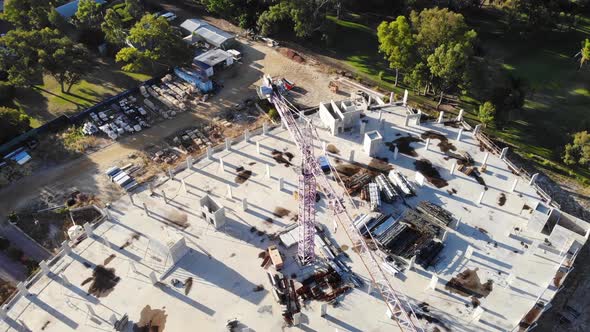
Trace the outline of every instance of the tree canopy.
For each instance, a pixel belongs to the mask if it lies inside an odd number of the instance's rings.
[[[123,69],[127,71],[139,71],[149,66],[155,66],[155,64],[161,64],[169,67],[181,65],[191,61],[194,53],[190,45],[184,42],[179,34],[173,29],[165,18],[161,17],[156,18],[153,14],[147,14],[138,22],[134,26],[130,31],[127,40],[134,46],[129,46],[122,49],[116,54],[116,61],[125,63]]]
[[[574,134],[573,142],[566,145],[563,160],[566,164],[571,165],[575,165],[575,164],[587,167],[590,167],[590,135],[587,131],[583,131]]]
[[[6,142],[11,139],[31,129],[30,124],[30,117],[21,111],[12,108],[0,107],[0,144]]]
[[[494,105],[491,102],[487,101],[484,104],[480,105],[478,112],[478,117],[481,122],[487,126],[491,125],[494,122],[496,110]]]
[[[75,15],[74,21],[77,26],[93,30],[98,30],[100,27],[103,18],[102,17],[101,4],[100,4],[94,0],[80,0],[78,4],[78,9]]]
[[[27,29],[38,29],[43,28],[49,25],[49,21],[48,14],[55,3],[51,0],[10,0],[8,1],[4,1],[4,11],[1,16],[1,18],[11,23],[18,28]]]
[[[412,36],[411,28],[405,16],[398,16],[396,20],[391,22],[382,22],[378,27],[377,32],[379,43],[379,50],[386,55],[390,65],[390,67],[396,70],[396,75],[395,84],[397,87],[399,73],[399,69],[409,67],[412,57],[413,49],[415,42],[413,34]]]

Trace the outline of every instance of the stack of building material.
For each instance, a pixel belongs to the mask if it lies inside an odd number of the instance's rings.
[[[383,199],[387,202],[392,202],[398,199],[399,195],[396,190],[392,182],[383,174],[379,174],[375,179],[376,182],[380,190],[383,194]]]
[[[377,184],[373,183],[369,183],[368,187],[369,189],[370,207],[372,211],[377,211],[380,209],[381,205],[380,193]]]
[[[280,272],[272,273],[266,272],[271,286],[271,292],[275,298],[275,299],[281,306],[282,316],[289,325],[293,323],[293,315],[300,312],[301,308],[298,300],[293,281],[285,277]]]
[[[389,173],[389,178],[400,190],[403,194],[407,197],[415,196],[415,191],[412,185],[407,179],[404,175],[392,169]]]
[[[428,201],[422,201],[417,205],[416,209],[420,212],[426,215],[430,221],[443,227],[447,227],[453,220],[453,216],[450,212],[435,204]]]
[[[349,194],[352,194],[356,192],[361,189],[370,182],[372,178],[371,175],[366,172],[361,171],[353,175],[344,181],[345,186]]]

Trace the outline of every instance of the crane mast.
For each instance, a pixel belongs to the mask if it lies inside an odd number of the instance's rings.
[[[264,81],[269,101],[274,105],[280,116],[282,122],[287,129],[301,153],[301,173],[299,177],[299,231],[298,258],[303,266],[309,264],[315,260],[314,240],[315,230],[315,205],[316,191],[318,186],[325,196],[329,207],[338,221],[345,229],[347,235],[353,244],[370,276],[372,284],[380,293],[388,308],[388,313],[395,320],[402,331],[424,332],[413,310],[410,300],[402,293],[394,290],[384,271],[373,253],[369,248],[359,231],[354,225],[353,220],[347,212],[344,203],[344,195],[337,193],[322,170],[314,154],[314,137],[318,137],[317,132],[310,121],[304,120],[301,113],[287,100],[281,94],[278,87],[272,83],[272,77],[264,76]],[[298,113],[302,120],[299,124],[294,115]]]

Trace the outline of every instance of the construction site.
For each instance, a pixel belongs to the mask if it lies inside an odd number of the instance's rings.
[[[55,257],[39,263],[40,271],[32,278],[17,285],[17,292],[0,308],[0,331],[188,331],[192,330],[215,331],[530,331],[562,287],[590,233],[590,224],[562,211],[535,182],[538,174],[526,174],[507,159],[508,148],[501,149],[480,132],[481,126],[470,127],[459,115],[440,115],[433,119],[408,106],[407,93],[398,101],[358,85],[358,90],[342,100],[325,100],[316,108],[300,111],[289,100],[289,92],[267,75],[259,83],[258,97],[268,100],[279,113],[281,121],[250,132],[247,128],[239,138],[218,139],[220,145],[209,144],[153,182],[138,184],[133,191],[100,209],[100,222],[73,225]],[[209,135],[192,128],[178,135],[212,140]],[[118,173],[113,168],[100,176],[115,179]]]

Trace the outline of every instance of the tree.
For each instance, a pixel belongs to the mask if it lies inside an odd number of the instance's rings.
[[[116,61],[125,63],[124,70],[129,71],[136,71],[144,69],[147,65],[151,65],[153,70],[156,63],[170,67],[183,65],[190,62],[194,55],[192,47],[183,41],[181,36],[173,29],[165,18],[161,17],[156,18],[153,14],[147,14],[138,22],[134,26],[130,31],[128,40],[133,46],[126,47],[120,50],[116,56]]]
[[[490,102],[488,101],[479,106],[478,116],[479,120],[485,125],[487,126],[493,123],[494,122],[495,114],[496,110],[494,105]]]
[[[566,164],[571,165],[577,164],[586,167],[590,167],[590,135],[587,131],[583,131],[574,134],[573,142],[566,145],[563,160]]]
[[[436,79],[435,82],[440,92],[440,96],[437,108],[441,104],[445,93],[448,89],[465,81],[467,72],[466,70],[472,51],[472,46],[470,42],[465,42],[461,43],[456,43],[444,44],[438,47],[427,59],[430,71]]]
[[[400,68],[406,68],[410,64],[414,44],[414,40],[409,23],[404,16],[398,16],[396,20],[391,22],[382,22],[378,27],[377,32],[379,43],[379,50],[386,55],[391,68],[395,69],[396,73],[395,81],[394,85],[397,86]]]
[[[69,92],[72,86],[81,80],[83,76],[92,70],[92,61],[88,50],[81,44],[77,44],[73,42],[67,37],[60,35],[57,30],[44,29],[40,31],[42,49],[39,50],[39,55],[40,63],[46,73],[54,77],[61,87],[61,92]],[[64,88],[67,84],[67,89]]]
[[[422,62],[418,62],[409,72],[407,75],[404,75],[403,82],[413,88],[420,95],[420,90],[423,86],[426,90],[430,75],[431,76],[427,65]],[[424,90],[424,94],[427,92]]]
[[[9,108],[4,107],[0,107],[0,143],[6,142],[15,137],[31,129],[30,124],[30,117],[20,110]]]
[[[68,27],[68,23],[64,17],[60,14],[53,8],[52,8],[49,13],[48,17],[49,23],[50,21],[51,26],[63,32],[67,31]]]
[[[80,0],[78,4],[78,9],[75,15],[74,21],[76,26],[86,28],[92,30],[99,30],[102,19],[101,5],[94,0]]]
[[[326,18],[327,10],[332,7],[328,5],[335,5],[332,0],[309,0],[293,1],[283,0],[271,6],[258,17],[257,25],[263,35],[267,35],[275,33],[288,27],[300,38],[307,38],[320,29]]]
[[[4,11],[1,18],[11,23],[18,28],[27,29],[39,29],[49,25],[49,14],[55,2],[51,0],[11,0],[9,1],[4,1]]]
[[[5,35],[0,38],[0,66],[8,75],[7,79],[14,87],[24,87],[29,86],[36,82],[40,77],[42,71],[39,65],[39,58],[38,54],[39,48],[39,38],[38,31],[27,31],[20,29],[11,30]]]
[[[411,12],[410,19],[415,35],[416,42],[420,56],[425,59],[431,54],[440,46],[447,43],[464,41],[467,36],[468,28],[461,14],[452,12],[445,8],[433,8],[422,10],[419,14],[414,11]]]
[[[125,0],[125,9],[130,15],[131,16],[136,19],[140,19],[143,16],[144,12],[143,6],[141,4],[139,0]]]
[[[589,60],[590,60],[590,39],[586,38],[585,41],[582,42],[582,47],[579,54],[580,54],[580,65],[579,69],[581,69],[585,62]]]
[[[123,45],[127,36],[126,29],[125,31],[124,25],[120,17],[115,10],[111,9],[107,9],[104,19],[103,23],[101,25],[102,30],[105,35],[105,39],[110,43],[116,45]]]

